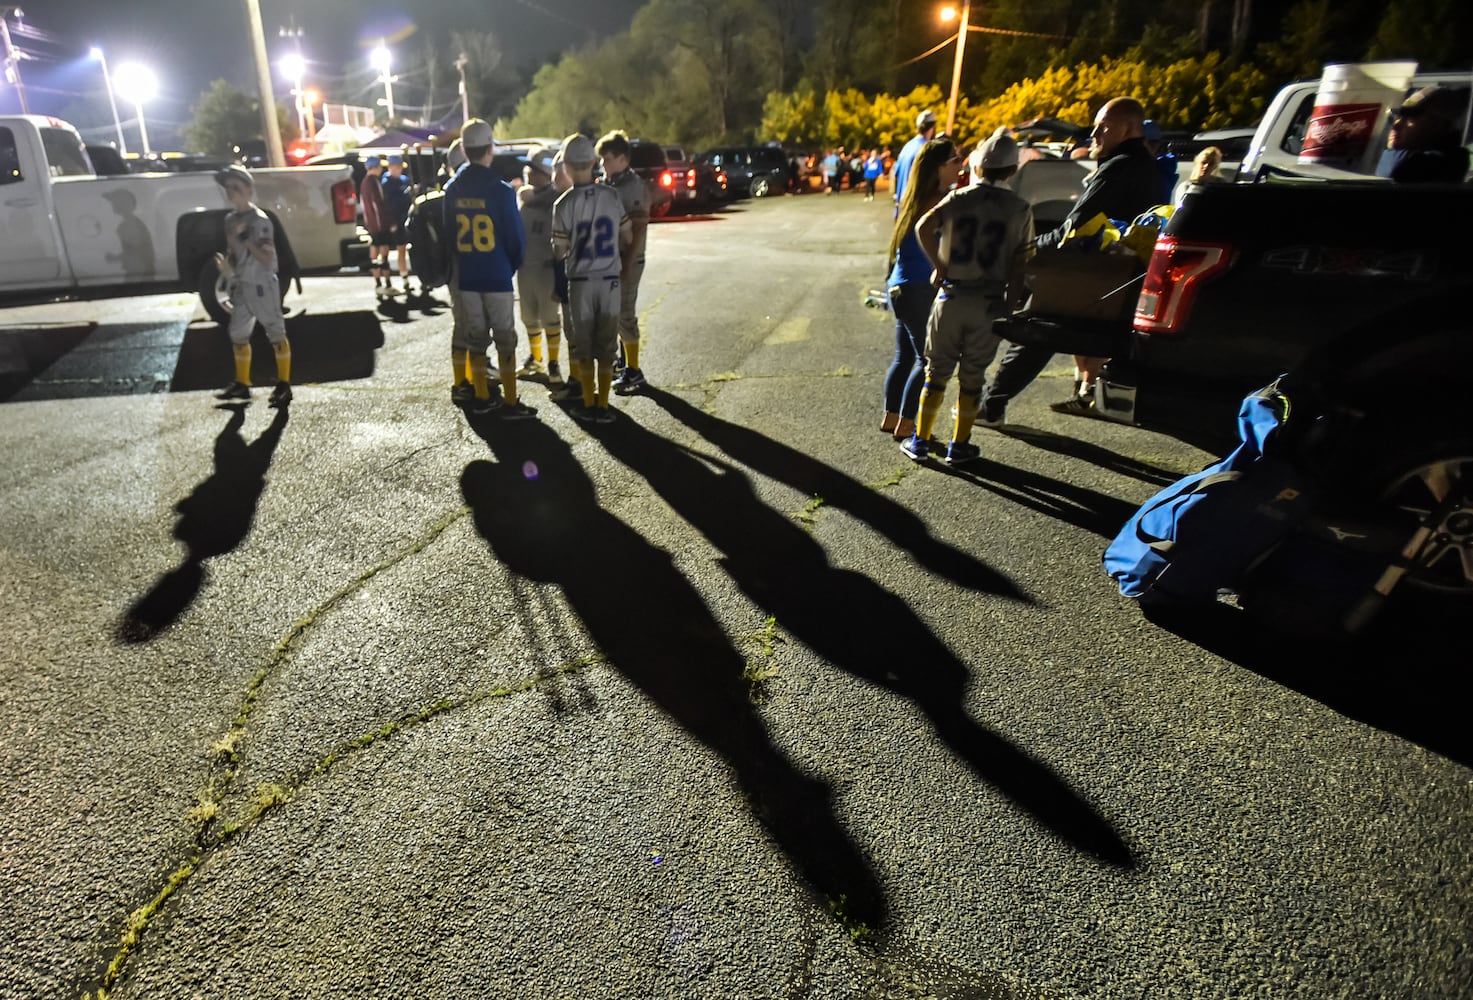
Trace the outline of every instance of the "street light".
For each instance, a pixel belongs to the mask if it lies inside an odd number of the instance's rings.
[[[370,57],[371,66],[379,71],[385,87],[385,101],[388,117],[391,123],[395,116],[392,83],[394,79],[390,72],[392,62],[392,58],[385,41],[381,38],[380,45],[373,50]]]
[[[948,106],[946,134],[954,134],[954,130],[965,44],[969,28],[970,0],[963,0],[959,16],[955,7],[949,6],[942,9],[940,16],[942,23],[947,23],[959,17],[959,26],[956,38],[955,58]]]
[[[278,64],[283,74],[294,83],[292,93],[295,98],[299,136],[305,138],[308,131],[306,123],[306,111],[304,101],[303,79],[305,74],[305,60],[300,52],[289,52],[279,60]]]
[[[131,101],[136,109],[143,155],[147,156],[150,152],[142,103],[156,95],[157,89],[157,78],[151,69],[140,64],[129,63],[121,66],[113,76],[113,85],[125,101]]]
[[[117,135],[119,147],[119,152],[123,155],[127,155],[127,147],[118,112],[112,80],[103,50],[99,47],[93,46],[90,50],[90,57],[100,62]]]

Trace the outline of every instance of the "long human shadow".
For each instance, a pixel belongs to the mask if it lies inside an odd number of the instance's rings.
[[[946,474],[966,481],[1019,505],[1076,526],[1111,540],[1137,509],[1137,505],[1085,487],[1080,487],[1045,476],[984,459],[964,465],[952,467],[939,464],[934,466]]]
[[[293,381],[298,384],[339,382],[367,378],[374,374],[376,351],[386,343],[380,318],[366,309],[334,313],[294,315],[286,321],[291,344]],[[212,323],[191,325],[180,344],[171,382],[171,392],[216,389],[232,379],[231,351],[226,329]],[[251,338],[254,356],[252,374],[255,385],[269,386],[277,380],[272,348],[259,325]]]
[[[207,577],[204,561],[236,549],[249,534],[273,456],[288,421],[288,407],[279,407],[266,431],[248,445],[241,434],[247,408],[244,404],[224,406],[231,416],[213,444],[214,471],[174,507],[179,516],[172,535],[186,546],[186,555],[180,566],[159,578],[151,589],[133,604],[115,626],[115,638],[119,643],[132,644],[147,642],[169,627],[196,599]]]
[[[924,522],[911,511],[863,483],[801,451],[744,426],[721,419],[668,392],[651,387],[641,392],[665,411],[744,466],[806,494],[822,498],[826,507],[842,509],[910,554],[924,568],[968,589],[1004,596],[1023,603],[1033,603],[1010,579],[964,552],[933,537]]]
[[[963,705],[970,672],[899,597],[862,574],[833,567],[822,547],[800,525],[760,500],[745,472],[720,459],[689,450],[626,420],[597,435],[610,454],[644,477],[664,500],[723,554],[720,563],[741,590],[789,632],[823,658],[855,676],[909,699],[924,713],[940,739],[982,779],[992,784],[1061,838],[1113,865],[1133,867],[1130,851],[1112,827],[1047,766],[970,718]]]
[[[557,584],[609,662],[688,732],[725,758],[755,812],[810,886],[855,918],[877,929],[886,921],[888,906],[875,874],[834,813],[830,785],[804,774],[775,746],[753,706],[743,676],[745,662],[698,593],[677,569],[669,555],[599,506],[594,485],[566,443],[541,421],[506,423],[492,419],[471,424],[492,450],[496,461],[474,460],[461,474],[461,489],[478,531],[508,569],[528,579]]]
[[[1042,430],[1008,424],[996,429],[998,433],[1040,449],[1080,459],[1098,466],[1104,470],[1162,486],[1175,482],[1187,473],[1181,471],[1168,469],[1132,458],[1096,444]]]

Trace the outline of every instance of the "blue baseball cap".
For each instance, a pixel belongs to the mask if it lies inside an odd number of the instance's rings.
[[[1158,123],[1153,120],[1147,119],[1142,122],[1142,136],[1145,141],[1160,141],[1163,137],[1162,131]]]
[[[365,167],[371,169],[380,165],[381,161],[379,156],[375,155],[369,155],[364,161]]]
[[[398,154],[390,154],[387,158],[388,165],[402,165],[403,161],[403,157]]]

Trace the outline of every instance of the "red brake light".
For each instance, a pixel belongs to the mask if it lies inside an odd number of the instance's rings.
[[[697,185],[697,171],[693,168],[689,168],[686,173],[686,187],[694,189]]]
[[[331,189],[335,223],[352,223],[356,220],[357,200],[352,180],[345,179],[335,183]]]
[[[667,170],[662,172],[660,179],[661,186],[667,188],[672,188],[674,183],[673,175]]]
[[[1169,334],[1179,333],[1187,317],[1196,294],[1205,280],[1227,268],[1231,260],[1232,246],[1225,244],[1183,242],[1172,236],[1161,236],[1156,242],[1135,310],[1134,329],[1140,333]]]

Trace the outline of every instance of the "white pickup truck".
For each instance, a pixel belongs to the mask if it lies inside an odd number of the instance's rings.
[[[223,191],[208,172],[96,176],[78,132],[66,122],[46,116],[0,116],[0,305],[70,297],[95,298],[169,290],[197,290],[209,315],[222,322],[228,317],[229,301],[214,262],[215,251],[224,249],[223,219],[230,209]],[[302,273],[334,271],[353,262],[357,248],[356,191],[347,165],[254,170],[257,203],[276,223],[282,290]]]

